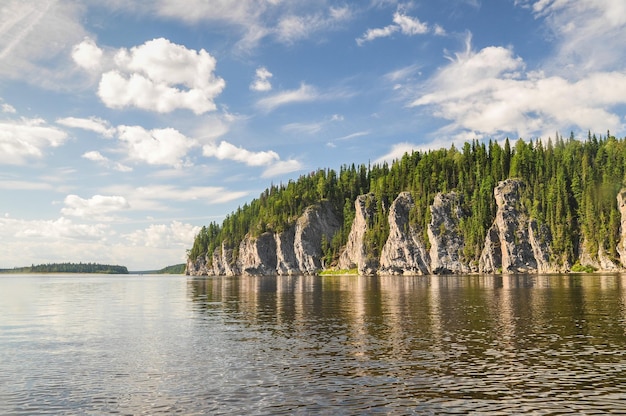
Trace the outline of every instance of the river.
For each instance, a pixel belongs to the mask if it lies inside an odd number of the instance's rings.
[[[0,414],[268,414],[487,414],[626,413],[626,274],[599,275],[433,276],[402,277],[312,276],[270,277],[102,276],[98,275],[0,275]]]

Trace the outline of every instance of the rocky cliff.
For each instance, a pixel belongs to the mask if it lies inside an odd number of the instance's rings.
[[[237,251],[224,244],[212,253],[210,262],[208,255],[201,256],[195,261],[187,260],[187,275],[277,275],[310,274],[317,273],[325,267],[322,263],[322,239],[330,240],[340,228],[340,220],[328,203],[323,202],[317,205],[309,207],[305,211],[290,228],[280,233],[273,233],[267,232],[255,237],[248,235],[239,243]]]
[[[359,274],[368,275],[375,274],[378,268],[378,259],[373,258],[369,255],[365,245],[365,236],[373,219],[375,211],[376,201],[374,194],[359,195],[355,202],[355,218],[353,222],[346,246],[339,259],[339,269],[349,269],[358,268]]]
[[[550,264],[550,233],[545,227],[540,227],[535,220],[530,218],[521,201],[521,192],[524,185],[522,181],[514,179],[509,179],[499,183],[494,192],[497,209],[495,220],[488,232],[482,253],[479,262],[479,271],[483,273],[523,273],[552,271],[555,267]]]
[[[428,227],[428,235],[431,246],[430,253],[431,264],[430,269],[435,274],[467,273],[471,271],[467,261],[463,260],[463,250],[465,246],[465,242],[462,233],[460,232],[459,225],[464,216],[461,206],[461,197],[454,192],[444,194],[440,193],[435,196],[433,204],[430,207],[431,217],[431,221]]]
[[[498,183],[493,192],[497,209],[494,221],[487,232],[479,259],[467,259],[464,254],[465,242],[461,225],[468,215],[464,210],[462,196],[454,192],[436,194],[430,208],[430,221],[425,232],[410,221],[411,211],[416,207],[409,192],[400,193],[388,208],[389,235],[379,255],[369,246],[367,235],[373,223],[377,205],[375,194],[359,195],[355,201],[355,216],[347,242],[339,257],[338,269],[357,269],[362,275],[383,274],[401,275],[463,273],[537,273],[569,271],[571,265],[561,259],[553,259],[551,230],[530,216],[522,201],[524,182],[518,179],[509,179]],[[322,263],[323,240],[330,241],[341,227],[341,219],[329,203],[323,202],[307,209],[288,230],[280,233],[265,233],[256,237],[248,236],[234,248],[226,242],[212,253],[187,262],[187,273],[194,275],[267,275],[314,274],[330,266]],[[578,250],[578,263],[602,270],[617,270],[626,266],[626,189],[618,194],[616,203],[621,214],[620,240],[617,249],[620,259],[610,259],[603,247],[591,248],[583,241]]]
[[[389,225],[389,236],[382,250],[380,262],[380,273],[393,275],[398,274],[407,274],[412,275],[425,274],[429,274],[430,257],[422,237],[422,233],[413,225],[411,225],[409,220],[411,211],[415,205],[412,197],[409,192],[403,192],[395,199],[390,208],[388,217]]]

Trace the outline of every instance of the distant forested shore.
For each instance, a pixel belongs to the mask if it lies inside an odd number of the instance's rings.
[[[123,266],[92,263],[51,263],[49,264],[33,265],[25,267],[18,267],[10,269],[0,269],[0,273],[86,273],[109,274],[129,274],[127,267]]]

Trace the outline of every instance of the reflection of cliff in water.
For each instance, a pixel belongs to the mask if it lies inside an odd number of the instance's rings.
[[[482,361],[490,357],[501,364],[514,366],[517,359],[529,358],[539,345],[548,350],[557,349],[562,343],[575,341],[577,336],[596,346],[626,341],[626,276],[535,275],[479,276],[366,277],[362,276],[326,277],[313,276],[233,277],[196,278],[188,280],[188,291],[196,312],[202,314],[219,313],[232,322],[289,339],[299,339],[305,352],[311,352],[307,346],[332,355],[333,349],[349,349],[355,359],[375,360],[398,359],[408,360],[417,366],[425,366],[431,359]]]

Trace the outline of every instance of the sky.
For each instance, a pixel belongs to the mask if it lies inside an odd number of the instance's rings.
[[[321,168],[339,169],[342,165],[390,162],[407,151],[446,148],[469,140],[546,139],[561,134],[585,139],[588,132],[626,136],[626,2],[622,0],[334,0],[1,0],[0,11],[0,269],[54,262],[91,262],[125,265],[131,270],[151,270],[183,262],[199,228],[222,219],[273,184],[282,184]]]

